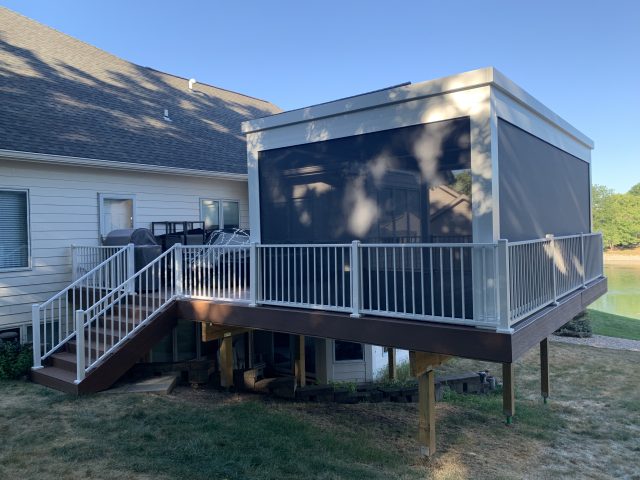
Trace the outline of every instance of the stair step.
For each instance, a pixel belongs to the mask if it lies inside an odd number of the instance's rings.
[[[76,354],[74,353],[64,351],[52,354],[51,357],[53,367],[73,372],[76,373]]]
[[[77,385],[75,384],[76,376],[75,372],[52,366],[32,370],[31,375],[32,380],[37,383],[68,393],[77,394]]]

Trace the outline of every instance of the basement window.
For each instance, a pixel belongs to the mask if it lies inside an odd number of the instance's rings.
[[[360,361],[364,360],[364,352],[363,345],[360,343],[349,342],[336,340],[334,343],[334,356],[336,362],[341,361]]]
[[[0,190],[0,270],[26,269],[30,267],[29,209],[28,190]]]

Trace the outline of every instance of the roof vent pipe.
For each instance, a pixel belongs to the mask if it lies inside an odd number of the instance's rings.
[[[193,90],[193,85],[198,82],[195,80],[197,79],[191,78],[188,82],[188,88],[191,90]]]
[[[172,122],[171,118],[169,116],[169,111],[168,109],[164,109],[164,117],[163,117],[165,121]]]

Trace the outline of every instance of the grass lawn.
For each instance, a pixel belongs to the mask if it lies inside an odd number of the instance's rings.
[[[437,404],[438,454],[430,461],[418,459],[416,435],[418,417],[416,404],[381,403],[349,405],[292,403],[255,395],[238,395],[180,387],[170,396],[132,394],[91,396],[76,398],[25,382],[0,382],[0,478],[64,479],[69,478],[130,479],[383,479],[604,478],[635,478],[640,450],[640,353],[551,343],[552,398],[546,406],[539,399],[537,351],[532,351],[516,365],[517,412],[514,425],[504,426],[500,395],[476,396],[447,395],[446,401]],[[486,368],[497,373],[500,369],[494,364],[457,360],[445,365],[443,370],[465,371]]]
[[[595,310],[589,309],[587,315],[591,323],[593,332],[595,334],[635,340],[640,340],[640,320],[636,319],[603,312]]]

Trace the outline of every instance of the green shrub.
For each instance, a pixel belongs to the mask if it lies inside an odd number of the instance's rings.
[[[411,376],[410,365],[409,361],[403,361],[405,362],[398,363],[396,367],[396,379],[394,380],[389,379],[389,372],[388,367],[384,367],[379,370],[376,375],[376,381],[382,384],[396,384],[403,385],[416,380]]]
[[[0,380],[9,380],[18,379],[28,374],[32,364],[32,349],[30,345],[21,345],[20,343],[11,341],[7,342],[0,342]]]
[[[555,332],[557,335],[573,337],[592,337],[592,330],[591,323],[585,311],[581,313]]]

